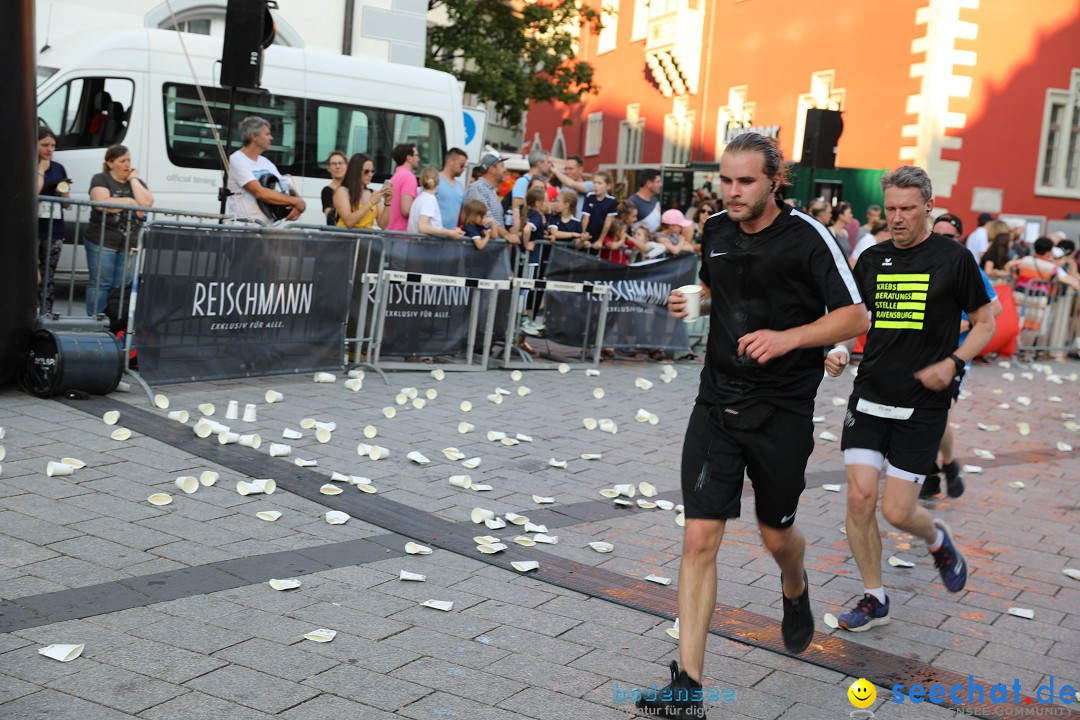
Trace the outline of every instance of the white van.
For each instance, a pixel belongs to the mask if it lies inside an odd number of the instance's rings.
[[[217,188],[223,184],[222,163],[177,32],[157,28],[90,32],[57,40],[38,56],[38,122],[51,128],[59,138],[55,160],[64,166],[73,181],[72,196],[86,200],[92,175],[101,171],[106,147],[119,142],[128,147],[139,175],[155,195],[155,207],[218,212]],[[267,155],[283,173],[290,174],[309,207],[301,221],[317,224],[325,223],[319,194],[329,180],[324,163],[331,150],[368,154],[374,159],[376,184],[389,177],[394,168],[390,152],[398,142],[416,143],[423,163],[441,167],[446,148],[464,146],[464,123],[460,89],[456,78],[443,72],[361,58],[314,52],[274,45],[265,51],[261,91],[237,91],[233,120],[233,151],[241,146],[235,127],[244,116],[257,115],[269,120],[275,144]],[[224,145],[230,91],[217,87],[223,38],[184,34],[184,41]]]

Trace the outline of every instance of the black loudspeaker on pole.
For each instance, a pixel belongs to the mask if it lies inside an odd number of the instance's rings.
[[[269,9],[277,4],[268,0],[228,0],[220,79],[221,87],[254,89],[260,87],[263,57],[263,50],[271,45],[275,36],[275,25]]]
[[[10,383],[23,370],[35,321],[36,295],[37,216],[36,209],[36,115],[34,0],[5,0],[0,11],[0,67],[5,68],[6,82],[0,84],[0,103],[5,109],[0,115],[0,137],[5,138],[5,158],[0,175],[0,197],[4,198],[3,259],[0,263],[0,386]]]
[[[838,142],[844,128],[841,111],[814,109],[809,109],[806,113],[804,140],[800,164],[817,169],[834,169],[836,165],[836,157]]]

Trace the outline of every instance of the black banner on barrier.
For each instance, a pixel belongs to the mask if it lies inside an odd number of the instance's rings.
[[[489,291],[454,286],[393,283],[388,286],[387,312],[380,351],[382,355],[425,356],[456,355],[466,352],[473,292],[481,292],[478,320],[477,348],[485,327]],[[483,279],[507,280],[510,276],[509,251],[504,243],[493,243],[478,251],[471,243],[413,238],[395,238],[384,244],[391,270]],[[508,311],[508,291],[499,291],[496,314],[495,337],[500,339],[505,333],[506,315]]]
[[[344,322],[349,300],[349,277],[353,264],[355,240],[345,237],[312,236],[301,231],[265,231],[215,226],[211,229],[148,226],[144,239],[143,261],[137,292],[135,315],[139,373],[151,384],[300,372],[342,366]]]
[[[697,256],[689,255],[633,266],[616,264],[576,251],[554,246],[547,266],[546,281],[589,282],[610,286],[610,297],[603,346],[622,349],[687,349],[689,345],[686,323],[669,315],[665,306],[671,289],[696,282]],[[554,342],[579,347],[586,336],[591,343],[599,317],[600,295],[548,291],[544,294],[546,333]]]

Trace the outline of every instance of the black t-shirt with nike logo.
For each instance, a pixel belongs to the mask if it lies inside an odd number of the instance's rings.
[[[802,414],[812,414],[814,396],[823,376],[821,348],[795,350],[762,366],[752,359],[737,357],[738,338],[760,329],[783,330],[812,323],[829,311],[862,302],[849,266],[826,228],[807,215],[783,203],[780,214],[770,226],[754,234],[745,234],[725,211],[708,218],[703,231],[701,281],[710,288],[712,303],[707,351],[697,400],[713,405],[740,405],[761,401]]]
[[[958,348],[961,310],[970,314],[990,302],[973,256],[959,243],[932,232],[925,241],[906,249],[898,249],[891,240],[868,248],[860,255],[854,271],[859,290],[871,314],[872,323],[854,387],[854,396],[874,402],[904,408],[949,408],[952,396],[950,388],[939,392],[928,390],[914,376],[915,372],[947,357]]]

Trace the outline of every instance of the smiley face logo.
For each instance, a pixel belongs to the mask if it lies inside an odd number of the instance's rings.
[[[849,687],[847,695],[849,700],[854,707],[859,708],[866,708],[873,704],[876,698],[876,690],[873,685],[864,678],[860,678]]]

